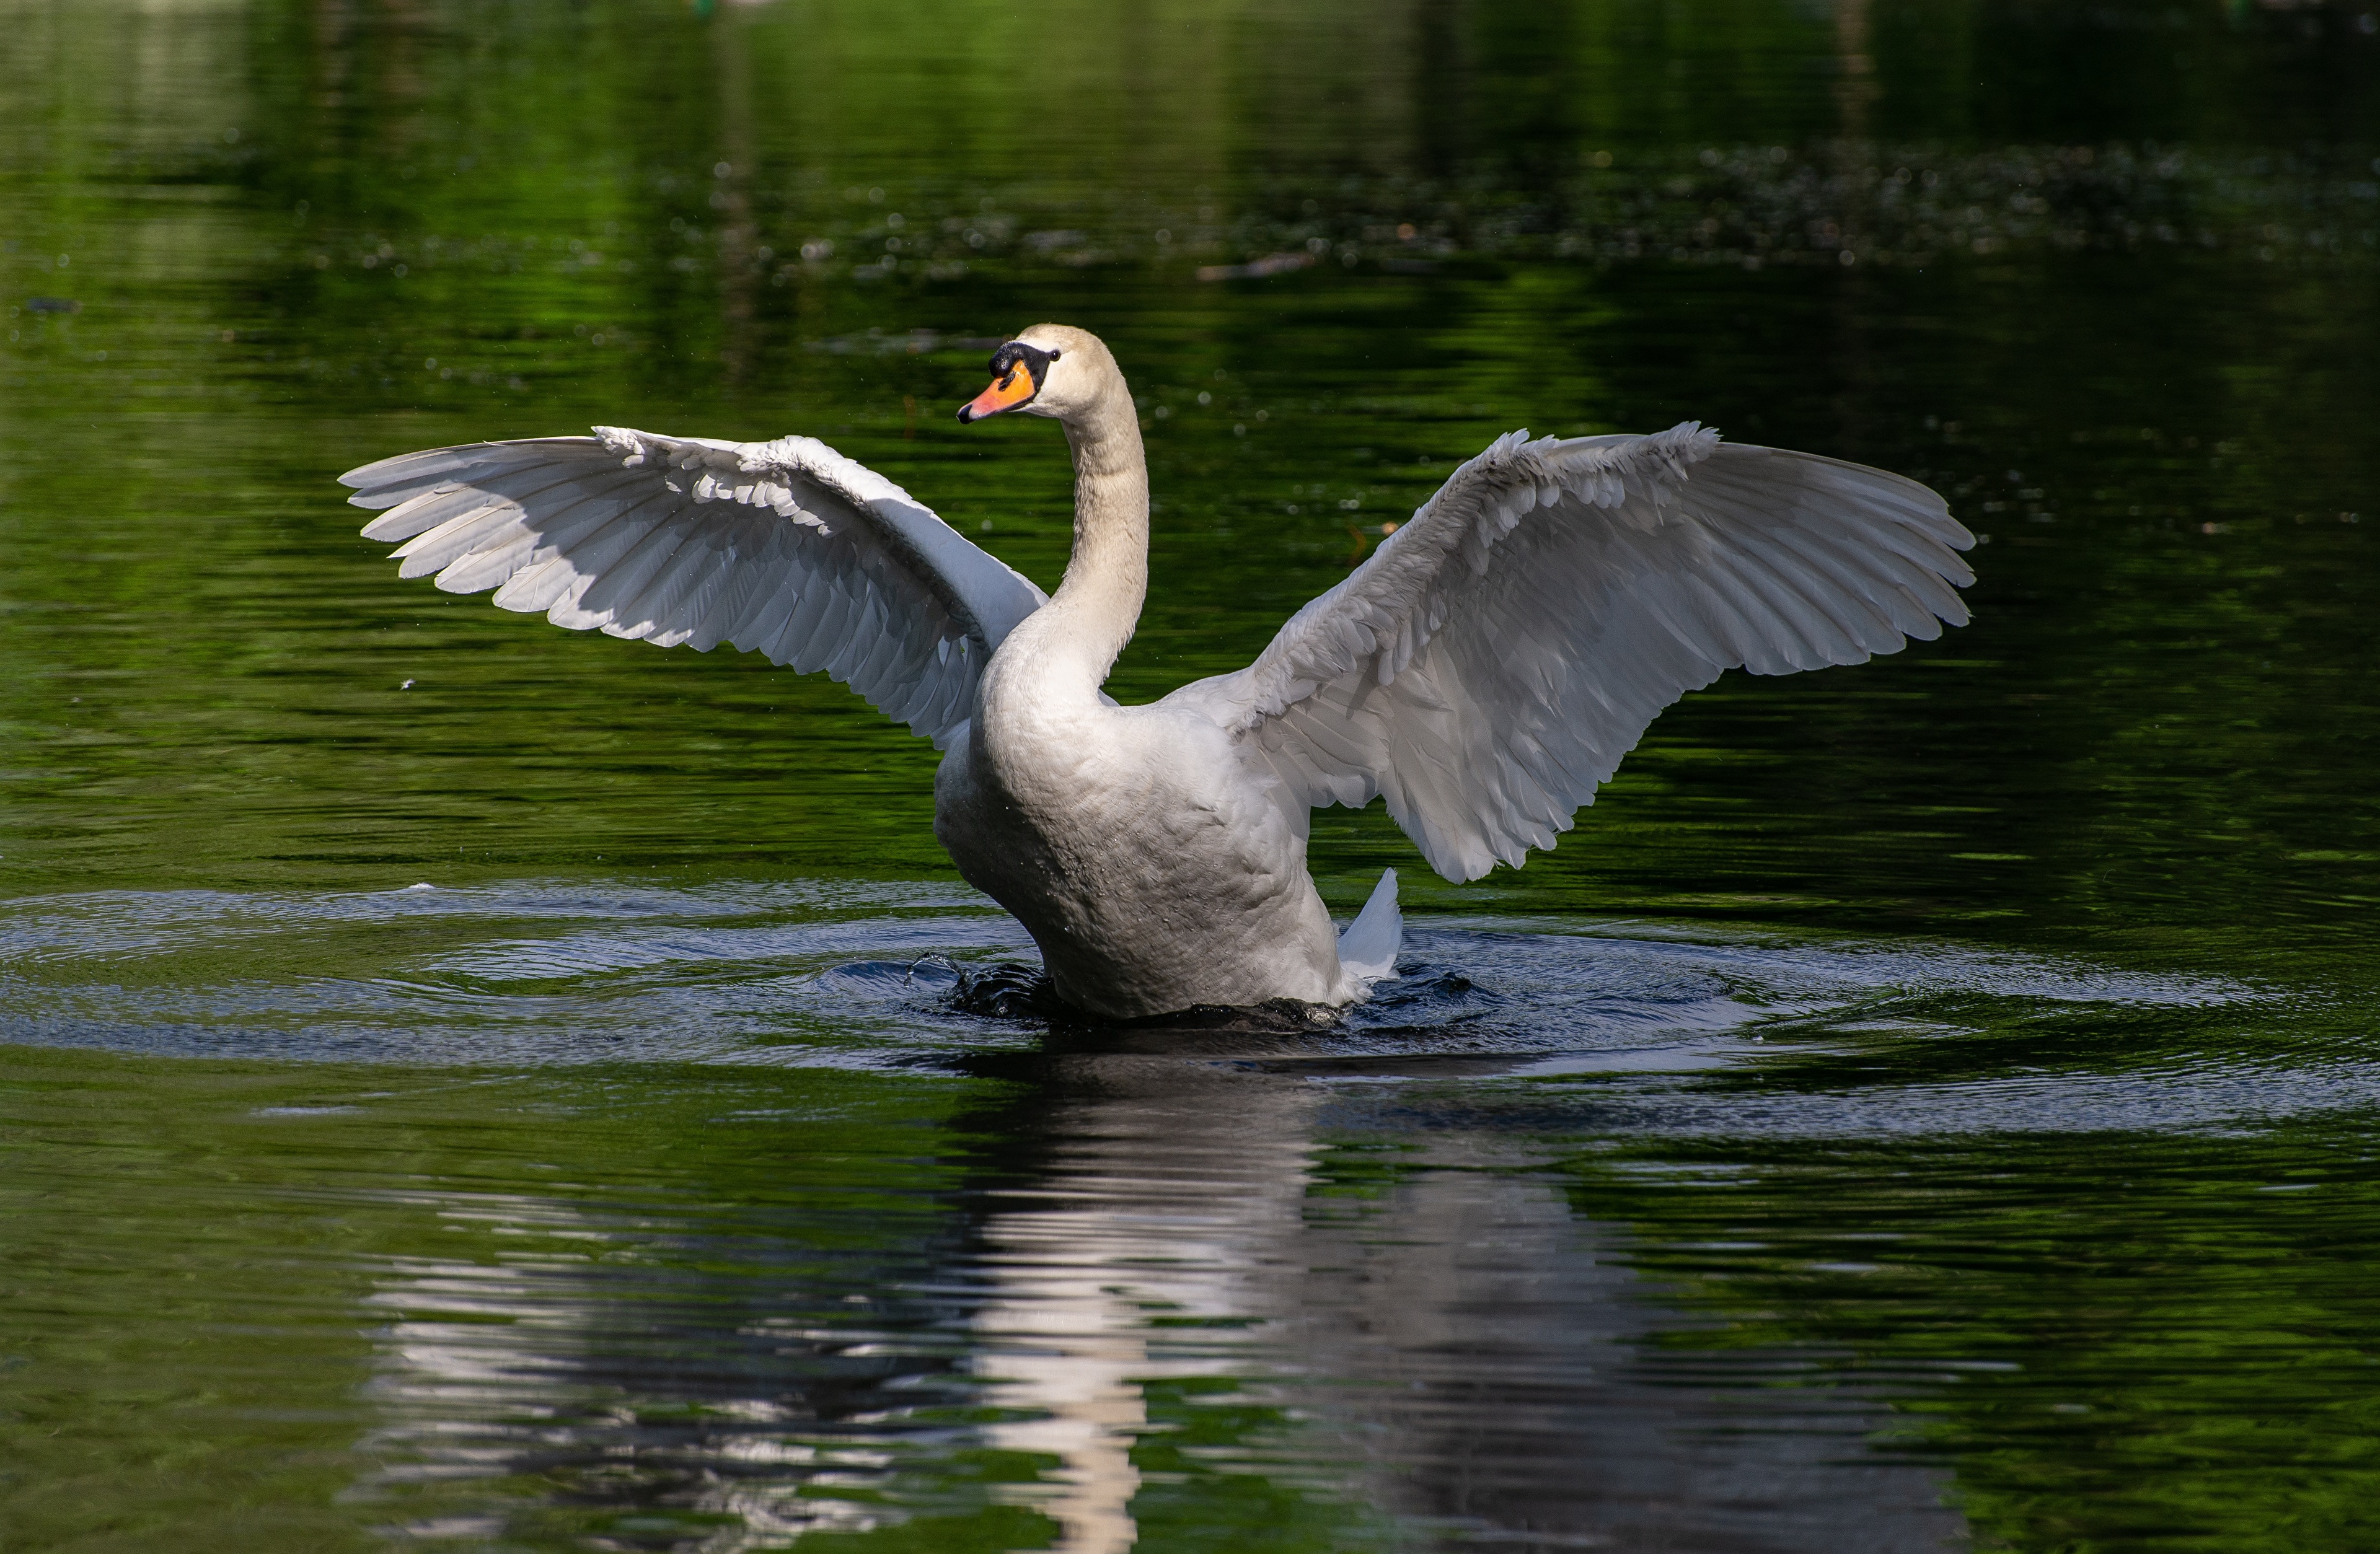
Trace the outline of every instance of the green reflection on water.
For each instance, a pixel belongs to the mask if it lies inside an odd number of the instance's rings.
[[[2380,358],[2380,55],[2352,10],[1716,4],[1093,7],[49,6],[13,3],[0,127],[0,895],[189,888],[315,892],[516,880],[950,878],[929,832],[931,753],[833,686],[740,662],[576,637],[395,580],[329,478],[400,449],[615,422],[722,436],[811,431],[899,480],[1046,585],[1064,557],[1069,481],[1049,429],[951,425],[991,337],[1044,316],[1087,323],[1113,341],[1150,416],[1159,586],[1114,688],[1133,700],[1235,662],[1493,434],[1652,428],[1683,418],[1915,473],[1985,534],[1973,628],[1857,671],[1718,686],[1668,713],[1562,849],[1467,890],[1435,885],[1379,813],[1318,817],[1316,869],[1342,905],[1394,862],[1421,906],[1937,933],[2302,987],[2365,1010],[2380,877],[2371,361]],[[367,1479],[390,1449],[358,1302],[423,1263],[499,1266],[497,1230],[445,1212],[489,1196],[600,1204],[606,1257],[697,1279],[673,1342],[699,1350],[723,1301],[830,1326],[844,1299],[948,1266],[977,1212],[956,1202],[1031,1132],[969,1086],[801,1071],[765,1082],[681,1069],[461,1078],[16,1052],[9,1062],[0,1548],[366,1548],[386,1525],[504,1506],[519,1542],[666,1547],[730,1513],[533,1465],[467,1492]],[[2358,1548],[2372,1532],[2370,1124],[2356,1118],[2220,1138],[2111,1135],[1809,1146],[1633,1140],[1630,1162],[1738,1173],[1663,1181],[1581,1164],[1576,1212],[1634,1227],[1637,1259],[1728,1327],[1681,1322],[1656,1357],[1820,1351],[1897,1396],[1893,1448],[1948,1464],[1978,1538],[2022,1548]],[[1137,1511],[1147,1548],[1393,1543],[1397,1534],[1284,1469],[1249,1470],[1297,1421],[1177,1378],[1151,1383]],[[2154,1018],[2054,1038],[1876,1042],[1801,1071],[1811,1088],[2357,1052],[2368,1017],[2205,1026]],[[995,1492],[1050,1464],[956,1441],[970,1404],[955,1381],[872,1495],[908,1518],[812,1537],[935,1548],[1046,1543],[1053,1524]],[[1329,1193],[1388,1200],[1407,1179],[1393,1150],[1317,1167]],[[231,971],[147,963],[123,973],[169,992]],[[1307,261],[1267,279],[1197,279],[1272,254]]]
[[[2373,1232],[2380,1223],[2369,1124],[2280,1126],[2249,1138],[2101,1137],[1768,1147],[1753,1156],[1726,1147],[1589,1157],[1575,1171],[1579,1209],[1646,1226],[1640,1260],[1718,1322],[1670,1335],[1664,1358],[1686,1377],[1735,1352],[1791,1346],[1818,1373],[1898,1393],[1898,1424],[1880,1437],[1890,1450],[1957,1461],[1960,1500],[1976,1526],[2011,1548],[2351,1548],[2373,1535],[2380,1472],[2380,1358],[2367,1317]]]

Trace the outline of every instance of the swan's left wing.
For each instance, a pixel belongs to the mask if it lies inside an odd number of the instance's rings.
[[[941,747],[969,716],[980,670],[1011,628],[1046,601],[1038,588],[960,535],[892,481],[806,436],[742,444],[599,427],[597,436],[479,443],[400,455],[345,474],[356,505],[388,509],[362,530],[367,539],[407,541],[395,552],[407,577],[435,574],[439,588],[457,593],[495,588],[494,603],[510,610],[545,613],[555,625],[706,651],[722,641],[801,671],[821,670]]]
[[[1468,880],[1553,843],[1663,708],[1733,666],[1769,674],[1863,661],[1968,619],[1956,591],[1973,577],[1957,552],[1973,542],[1935,492],[1901,477],[1823,457],[1723,442],[1689,422],[1660,434],[1531,441],[1514,432],[1463,466],[1350,577],[1298,612],[1248,669],[1188,685],[1166,699],[1215,719],[1275,771],[1296,804],[1363,806],[1376,794],[1440,875]]]

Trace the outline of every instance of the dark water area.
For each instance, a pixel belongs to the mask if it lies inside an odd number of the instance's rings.
[[[0,0],[0,1550],[1004,1550],[2332,1551],[2380,1547],[2380,21],[2369,5],[1591,4],[1090,6]],[[1317,816],[1314,871],[1342,917],[1394,865],[1412,920],[1400,978],[1336,1024],[1191,1022],[1104,1030],[965,1003],[961,985],[1033,957],[1023,931],[960,882],[930,835],[932,751],[833,685],[761,663],[573,634],[397,578],[333,477],[405,449],[614,424],[721,438],[812,433],[892,479],[1047,588],[1066,556],[1071,480],[1051,428],[955,425],[991,342],[1043,318],[1100,332],[1142,399],[1157,507],[1151,606],[1110,688],[1131,702],[1242,662],[1492,436],[1709,425],[1925,480],[1978,535],[1973,625],[1859,668],[1720,682],[1668,710],[1559,849],[1462,888],[1436,880],[1378,808]]]

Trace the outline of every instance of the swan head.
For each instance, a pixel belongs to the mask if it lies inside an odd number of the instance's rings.
[[[1102,341],[1087,332],[1063,325],[1043,323],[1032,326],[1001,346],[990,359],[991,384],[956,413],[962,424],[1014,410],[1064,420],[1087,412],[1117,375],[1114,363]]]

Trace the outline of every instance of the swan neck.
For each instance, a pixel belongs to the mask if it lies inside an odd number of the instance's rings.
[[[1114,374],[1109,386],[1085,412],[1063,419],[1075,469],[1075,540],[1072,555],[1061,586],[1045,610],[1056,613],[1096,690],[1134,633],[1147,593],[1149,499],[1147,468],[1136,412],[1121,374]]]

